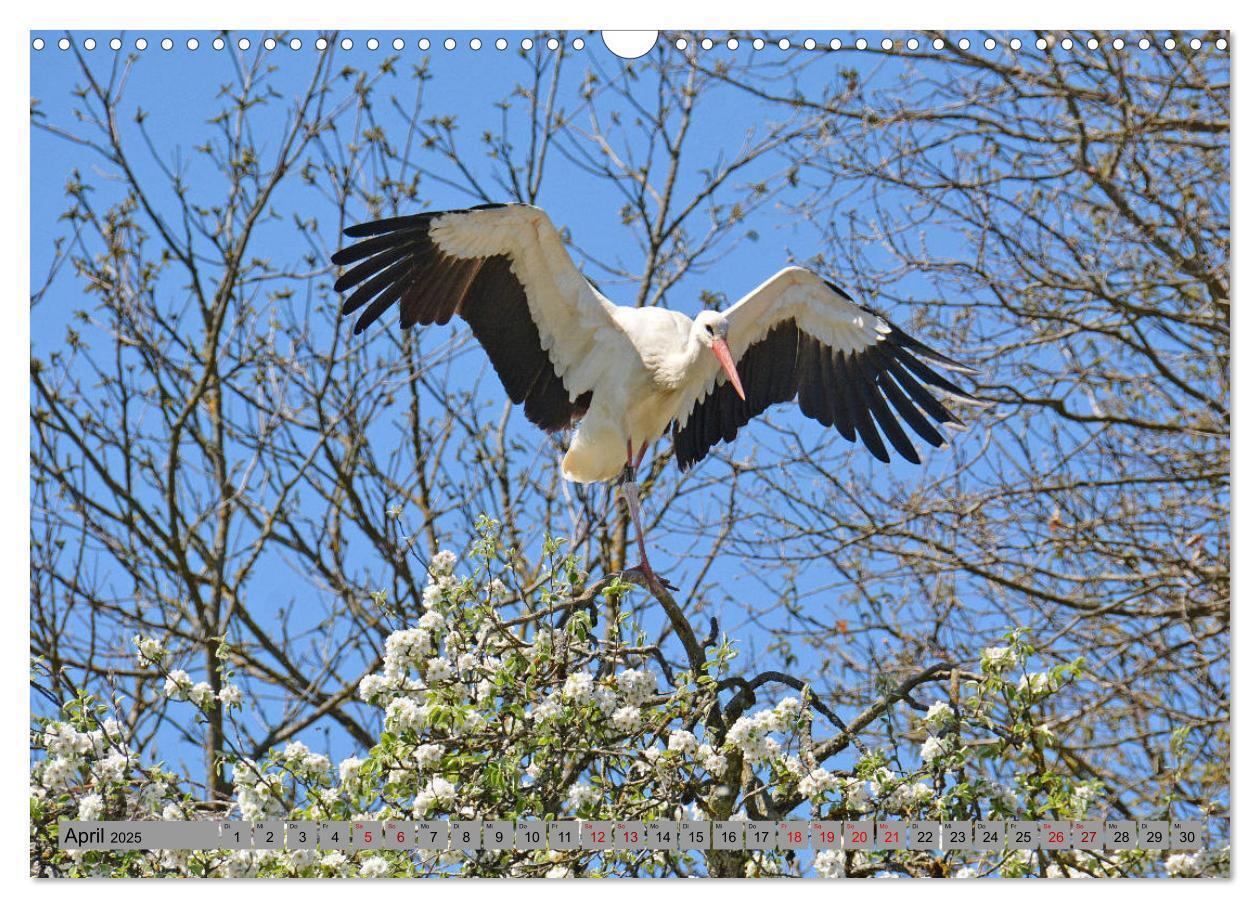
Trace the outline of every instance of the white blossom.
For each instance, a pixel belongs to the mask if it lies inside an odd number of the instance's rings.
[[[419,731],[426,727],[432,708],[427,704],[421,704],[409,697],[396,697],[386,706],[385,725],[392,730],[399,731],[408,730]]]
[[[695,736],[692,732],[685,730],[675,730],[670,733],[667,744],[667,750],[674,751],[684,754],[693,754],[699,745]]]
[[[422,627],[417,627],[395,631],[386,638],[384,660],[386,677],[399,677],[411,669],[418,669],[433,650],[433,640],[429,630]],[[362,681],[360,688],[362,694]]]
[[[597,803],[600,799],[600,793],[594,786],[580,781],[570,786],[568,790],[568,800],[577,809]]]
[[[586,703],[592,699],[594,690],[594,679],[590,673],[583,671],[571,673],[567,678],[563,686],[562,694],[565,698],[578,703]]]
[[[360,771],[364,763],[363,759],[352,756],[344,759],[339,763],[338,770],[338,774],[343,785],[352,785],[358,780]]]
[[[845,787],[845,801],[848,807],[854,810],[864,812],[869,810],[872,806],[872,799],[870,789],[865,781],[860,779],[855,779],[848,782]]]
[[[602,713],[606,715],[612,715],[618,710],[618,700],[615,691],[605,686],[599,686],[595,688],[592,696],[595,703]]]
[[[454,668],[451,662],[445,657],[433,657],[428,660],[426,668],[426,678],[432,684],[437,684],[451,678],[454,674]]]
[[[207,708],[215,701],[215,694],[210,684],[206,681],[196,682],[188,691],[187,696],[188,700],[196,706],[203,709]]]
[[[381,694],[390,689],[390,681],[379,674],[370,674],[364,676],[359,683],[358,690],[360,699],[366,702],[371,702]]]
[[[1204,853],[1200,851],[1195,853],[1179,852],[1170,854],[1164,861],[1164,868],[1170,876],[1189,877],[1199,876],[1202,872],[1204,863]]]
[[[439,762],[445,751],[443,746],[435,743],[427,743],[416,746],[414,753],[414,757],[418,770],[424,770],[430,768]]]
[[[430,610],[427,614],[434,614],[432,610],[437,608],[441,601],[442,597],[446,591],[446,584],[434,582],[426,585],[423,590],[422,595],[422,604],[425,609]]]
[[[429,574],[435,579],[452,576],[457,559],[456,554],[448,550],[441,550],[433,555],[429,565]]]
[[[331,852],[320,859],[320,864],[323,868],[340,873],[348,862],[348,858],[346,854],[342,852]]]
[[[50,757],[72,757],[86,752],[91,746],[90,740],[67,723],[51,722],[45,727],[42,738],[43,747],[48,753]]]
[[[376,878],[385,876],[389,874],[390,868],[387,860],[380,856],[373,856],[362,861],[359,870],[360,877]]]
[[[561,705],[549,696],[534,706],[528,714],[535,722],[541,723],[560,715],[562,711]]]
[[[612,716],[612,722],[617,729],[626,733],[632,732],[638,728],[641,722],[641,710],[635,706],[627,705],[616,710]]]
[[[99,782],[104,783],[122,781],[125,775],[129,762],[127,756],[121,753],[112,753],[97,761],[92,766],[93,774]]]
[[[706,743],[699,746],[697,750],[697,756],[705,770],[715,777],[723,776],[726,772],[728,767],[728,758],[718,751],[711,745]]]
[[[186,698],[189,691],[192,687],[192,680],[188,673],[181,669],[175,669],[169,672],[164,684],[164,694],[167,698],[175,700],[182,700]]]
[[[145,667],[159,664],[165,654],[162,644],[156,638],[142,636],[138,634],[131,639],[137,650],[137,662],[140,667]]]
[[[801,778],[798,784],[798,791],[804,797],[811,800],[831,789],[836,788],[837,782],[833,775],[820,767],[816,767]]]
[[[311,866],[315,862],[316,854],[315,850],[311,849],[297,849],[288,852],[283,856],[283,861],[288,868],[295,872],[303,870]]]
[[[243,694],[240,688],[233,684],[229,683],[222,686],[217,696],[218,700],[226,706],[233,707],[238,707],[242,705],[243,701]]]
[[[649,669],[627,669],[616,676],[616,685],[624,700],[631,705],[641,705],[657,693],[658,683],[657,675]]]
[[[1044,695],[1053,691],[1053,684],[1049,675],[1044,672],[1036,672],[1022,676],[1018,685],[1018,691],[1030,693],[1034,696]]]
[[[421,615],[417,624],[417,628],[431,635],[438,634],[446,629],[447,625],[447,619],[438,611],[430,610]]]
[[[813,863],[814,870],[820,878],[844,878],[846,875],[844,855],[844,851],[831,850],[820,850],[815,857]]]
[[[81,820],[92,821],[99,819],[102,813],[104,806],[103,798],[99,794],[92,793],[82,796],[79,802],[78,818]]]
[[[928,736],[920,748],[920,757],[923,762],[931,762],[947,753],[948,749],[944,741],[936,736]]]
[[[929,707],[923,721],[929,730],[934,733],[938,732],[944,728],[953,717],[953,712],[948,703],[937,700]]]
[[[329,757],[321,753],[312,752],[305,757],[302,762],[303,768],[310,772],[323,773],[331,771],[331,761]]]
[[[991,647],[983,649],[981,663],[982,669],[990,672],[997,673],[1013,668],[1016,661],[1016,655],[1010,647]]]
[[[72,779],[78,768],[77,763],[66,757],[57,757],[45,763],[41,775],[42,781],[49,788],[60,788]]]
[[[456,795],[455,786],[449,781],[441,777],[435,777],[430,779],[417,795],[415,801],[415,809],[418,815],[425,815],[434,807],[445,806],[449,807],[453,802]]]

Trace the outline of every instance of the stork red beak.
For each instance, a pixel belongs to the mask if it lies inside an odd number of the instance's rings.
[[[742,400],[747,400],[729,348],[725,340],[721,338],[714,338],[711,347],[712,351],[722,367],[736,392]]]

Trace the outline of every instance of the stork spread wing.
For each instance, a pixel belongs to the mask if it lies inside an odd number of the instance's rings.
[[[488,355],[512,402],[524,405],[527,418],[549,432],[566,428],[586,412],[603,359],[593,354],[598,346],[629,344],[611,313],[611,304],[598,295],[571,260],[556,229],[543,211],[528,205],[490,205],[467,209],[385,219],[350,227],[344,234],[365,240],[337,251],[332,260],[337,266],[350,266],[333,285],[338,293],[354,288],[342,307],[343,315],[362,310],[354,329],[357,335],[397,302],[400,326],[445,324],[457,313],[465,320]]]
[[[940,354],[854,301],[839,287],[800,267],[781,271],[727,311],[728,341],[747,399],[742,401],[714,361],[709,376],[680,407],[673,431],[676,459],[684,469],[699,461],[719,441],[732,441],[741,427],[775,403],[797,399],[802,413],[838,430],[849,442],[859,439],[883,463],[890,459],[877,427],[900,456],[915,464],[921,461],[901,422],[934,447],[942,447],[946,441],[934,423],[959,428],[962,424],[923,385],[931,386],[959,400],[980,403],[936,370],[976,374],[974,370]]]

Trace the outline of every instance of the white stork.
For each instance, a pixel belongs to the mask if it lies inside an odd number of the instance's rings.
[[[508,204],[390,218],[347,228],[345,236],[364,239],[335,253],[333,264],[349,267],[334,284],[337,293],[355,288],[343,305],[343,315],[362,310],[353,330],[358,334],[398,303],[400,327],[446,323],[457,313],[469,324],[514,403],[524,404],[525,417],[549,433],[577,426],[561,465],[565,479],[583,484],[621,477],[621,489],[635,525],[644,575],[655,585],[643,537],[635,475],[647,447],[672,427],[675,457],[683,470],[699,462],[718,441],[733,441],[740,427],[775,403],[797,400],[802,413],[863,444],[883,463],[890,459],[878,429],[904,459],[919,464],[919,457],[897,416],[934,448],[947,443],[935,424],[962,429],[961,423],[923,386],[928,384],[958,400],[980,403],[933,368],[975,375],[973,370],[936,352],[856,302],[838,286],[801,267],[786,267],[725,311],[703,311],[695,318],[664,309],[615,306],[579,272],[546,212],[530,205]]]

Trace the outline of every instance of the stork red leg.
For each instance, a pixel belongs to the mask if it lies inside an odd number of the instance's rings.
[[[641,559],[639,568],[645,576],[650,587],[655,588],[658,584],[668,588],[669,584],[658,577],[650,566],[641,519],[637,482],[637,470],[647,448],[647,443],[642,444],[637,459],[634,455],[632,442],[627,439],[627,465],[620,486],[620,491],[625,501],[634,525]]]

